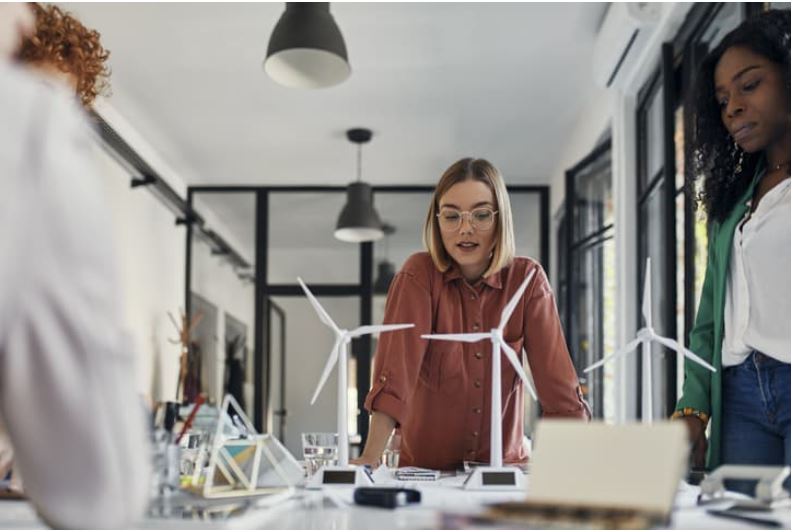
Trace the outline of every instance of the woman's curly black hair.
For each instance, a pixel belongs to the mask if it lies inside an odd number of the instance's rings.
[[[693,110],[692,142],[688,144],[687,157],[692,170],[689,174],[688,191],[693,194],[696,180],[704,175],[704,186],[696,199],[704,204],[709,220],[723,222],[752,181],[757,164],[764,155],[763,153],[744,153],[735,143],[723,124],[715,93],[714,72],[717,64],[727,49],[737,46],[743,47],[763,56],[778,65],[786,83],[787,93],[790,93],[790,44],[791,22],[789,11],[770,10],[750,18],[728,34],[706,57],[701,65],[695,86],[690,96]]]

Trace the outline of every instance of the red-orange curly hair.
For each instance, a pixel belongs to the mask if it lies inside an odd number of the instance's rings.
[[[22,62],[31,63],[50,64],[64,72],[73,75],[76,81],[77,93],[84,107],[90,107],[98,94],[105,94],[109,89],[108,78],[110,73],[106,63],[110,53],[101,46],[99,33],[86,27],[69,13],[65,13],[56,6],[31,3],[36,19],[36,34],[24,40],[18,57]]]

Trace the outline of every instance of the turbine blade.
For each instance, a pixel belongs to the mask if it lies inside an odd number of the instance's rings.
[[[309,404],[313,405],[327,380],[334,366],[338,360],[340,345],[342,340],[341,336],[338,336],[335,342],[332,350],[328,357],[328,358],[317,387]]]
[[[403,329],[411,328],[415,326],[414,324],[390,324],[388,325],[372,325],[362,326],[355,329],[350,333],[350,337],[356,337],[377,332],[385,332]]]
[[[299,283],[319,317],[321,321],[330,327],[336,332],[338,333],[339,329],[315,297],[308,288],[299,276],[297,279]]]
[[[535,269],[530,273],[519,287],[502,312],[500,322],[498,328],[502,331],[512,314],[520,299],[537,270]]]
[[[490,333],[470,333],[466,334],[460,333],[462,334],[427,334],[420,336],[425,339],[441,340],[454,341],[460,341],[469,343],[473,343],[491,338]]]
[[[716,372],[715,368],[700,357],[677,342],[672,339],[653,334],[653,339],[673,350],[679,352],[696,363],[712,372]]]
[[[646,261],[642,308],[642,312],[646,327],[652,327],[652,304],[651,281],[651,258],[647,257]]]
[[[527,388],[530,394],[535,401],[538,399],[535,390],[534,390],[517,354],[509,345],[504,342],[499,342],[502,350],[513,367]]]
[[[583,372],[587,373],[605,364],[611,360],[618,357],[623,356],[633,351],[642,341],[637,338],[628,343],[626,346],[619,350],[584,369]]]

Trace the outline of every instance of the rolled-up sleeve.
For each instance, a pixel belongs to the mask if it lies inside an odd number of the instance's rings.
[[[380,334],[374,364],[373,385],[365,400],[365,408],[370,412],[378,411],[386,414],[395,419],[398,425],[402,424],[406,414],[407,402],[416,384],[428,342],[420,337],[432,331],[432,300],[429,288],[419,270],[411,268],[411,258],[394,278],[387,296],[384,320],[384,324],[413,323],[413,328]]]
[[[567,348],[560,322],[554,296],[546,275],[539,264],[536,279],[532,281],[526,302],[525,313],[525,347],[544,417],[575,417],[583,419],[591,419],[591,412],[582,395],[575,370]]]

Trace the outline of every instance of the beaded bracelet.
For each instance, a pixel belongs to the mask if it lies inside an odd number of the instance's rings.
[[[680,410],[678,410],[673,413],[671,417],[672,419],[676,419],[684,417],[689,417],[693,416],[696,417],[706,425],[708,424],[710,416],[704,412],[693,408],[687,407]]]

